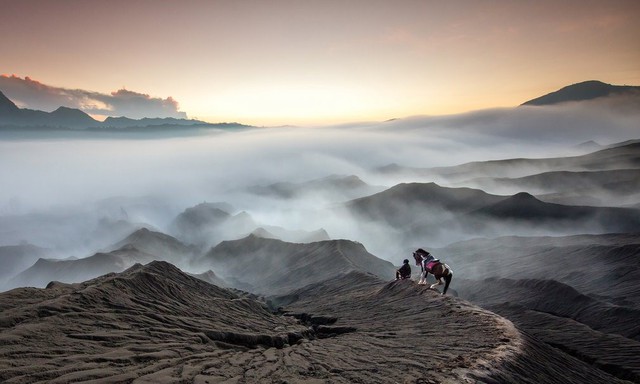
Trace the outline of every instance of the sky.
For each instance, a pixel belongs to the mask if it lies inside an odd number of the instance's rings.
[[[256,1],[177,1],[149,0],[67,1],[0,0],[0,86],[14,85],[12,92],[28,87],[75,103],[96,117],[152,113],[158,116],[188,117],[213,122],[233,121],[256,125],[310,125],[365,121],[376,121],[420,115],[445,115],[489,108],[510,107],[573,83],[594,79],[614,84],[640,85],[640,3],[636,0],[544,0],[532,2],[483,0],[465,1],[394,0]],[[45,110],[47,100],[24,96],[17,105]]]

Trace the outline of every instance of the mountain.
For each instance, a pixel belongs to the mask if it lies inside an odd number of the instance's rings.
[[[273,300],[284,306],[279,313],[272,313],[261,302],[191,277],[168,263],[155,261],[146,265],[136,265],[119,274],[109,274],[78,284],[51,283],[46,289],[22,288],[0,294],[0,381],[8,383],[56,381],[145,382],[277,382],[387,383],[401,376],[404,382],[468,382],[623,383],[618,378],[547,345],[520,331],[503,318],[467,302],[450,296],[444,297],[427,288],[408,281],[386,282],[360,272],[341,274]]]
[[[442,178],[450,182],[463,182],[481,177],[508,178],[514,178],[528,176],[543,172],[558,171],[587,171],[633,169],[640,169],[640,142],[633,140],[625,143],[619,143],[591,153],[575,156],[547,158],[521,158],[471,162],[453,166],[429,168],[415,168],[405,167],[395,164],[390,165],[376,169],[378,172],[389,175],[406,175],[416,177]]]
[[[640,323],[636,322],[640,315],[640,308],[611,304],[585,295],[568,285],[552,279],[521,279],[489,278],[475,283],[465,282],[458,285],[458,293],[467,299],[482,306],[490,306],[504,303],[517,304],[525,307],[529,310],[548,313],[560,317],[569,318],[586,325],[593,329],[606,333],[614,333],[637,341],[640,349]]]
[[[457,241],[483,236],[492,237],[510,235],[530,236],[537,235],[625,232],[640,231],[640,214],[637,209],[600,206],[582,206],[566,205],[544,202],[525,192],[509,196],[493,195],[477,189],[442,187],[434,183],[410,183],[400,184],[380,193],[348,202],[333,211],[335,215],[345,215],[367,230],[368,246],[376,249],[376,253],[393,254],[404,254],[424,245],[439,246]]]
[[[65,128],[72,129],[96,127],[101,123],[95,120],[85,113],[77,109],[61,107],[54,111],[49,113],[41,111],[17,108],[5,95],[0,92],[0,127],[5,128],[27,127],[34,128]]]
[[[585,295],[559,281],[528,279],[520,280],[491,278],[480,281],[471,282],[463,281],[458,284],[460,295],[483,307],[501,315],[512,321],[521,329],[547,344],[552,345],[581,360],[594,362],[595,366],[621,379],[637,382],[640,378],[640,326],[637,321],[640,314],[640,308],[633,308],[609,304]]]
[[[518,191],[526,191],[545,201],[574,205],[589,201],[589,205],[608,205],[623,206],[630,203],[634,203],[640,200],[640,168],[636,169],[624,169],[589,171],[558,171],[544,172],[533,175],[516,178],[480,178],[468,180],[463,184],[471,184],[486,191],[500,191],[504,193],[514,193]]]
[[[222,203],[209,203],[205,202],[192,207],[188,208],[177,216],[171,224],[171,232],[177,238],[186,243],[195,245],[202,248],[207,248],[225,239],[242,237],[255,230],[258,226],[248,213],[243,212],[233,215],[227,212],[231,208],[228,204]]]
[[[0,264],[2,267],[0,270],[0,281],[3,281],[0,285],[0,291],[10,278],[29,267],[40,258],[52,257],[53,252],[52,250],[29,244],[21,244],[23,245],[7,246],[0,246]]]
[[[345,209],[363,219],[381,221],[396,226],[406,226],[416,222],[428,220],[436,214],[441,214],[469,212],[500,201],[506,197],[487,194],[480,190],[468,188],[449,188],[440,186],[434,183],[402,183],[373,195],[353,200],[344,204]]]
[[[640,308],[640,272],[638,255],[640,255],[640,232],[630,233],[560,236],[506,236],[488,239],[474,239],[454,243],[440,249],[432,249],[433,254],[449,263],[459,276],[480,281],[489,278],[530,279],[554,279],[570,286],[581,292],[616,305],[622,305]]]
[[[65,107],[60,107],[49,114],[52,120],[56,122],[59,126],[75,126],[90,127],[96,125],[98,122],[85,113],[79,110]]]
[[[132,119],[125,117],[109,117],[103,122],[99,122],[81,110],[62,106],[50,113],[42,111],[19,108],[0,91],[0,128],[11,129],[21,128],[40,129],[44,128],[67,129],[90,129],[94,131],[137,131],[141,129],[145,131],[151,130],[194,127],[195,128],[201,127],[223,129],[242,129],[251,128],[251,126],[235,123],[223,123],[213,124],[197,120],[170,118],[152,118]]]
[[[276,239],[288,242],[297,243],[308,243],[329,240],[331,239],[328,233],[323,228],[313,231],[306,231],[300,230],[294,231],[275,226],[264,226],[256,229],[250,234],[263,238]]]
[[[618,86],[605,83],[599,81],[591,80],[566,86],[557,91],[545,95],[528,101],[520,105],[534,106],[551,105],[565,102],[590,100],[613,95],[640,95],[640,86]]]
[[[107,249],[114,250],[121,249],[128,246],[148,254],[154,255],[156,260],[168,261],[175,265],[183,266],[188,265],[191,259],[196,255],[197,251],[194,247],[187,246],[175,238],[160,232],[152,231],[146,228],[142,228],[132,233],[122,240]]]
[[[202,121],[190,119],[168,118],[151,118],[133,119],[125,117],[107,117],[100,126],[103,128],[117,128],[121,129],[125,128],[144,127],[168,125],[175,126],[206,126],[212,124]],[[217,126],[222,125],[226,125],[230,126],[239,124],[234,123],[232,124],[213,124]]]
[[[573,233],[576,228],[587,233],[595,231],[604,232],[640,232],[640,213],[637,209],[582,206],[569,206],[543,202],[524,191],[494,204],[483,207],[470,214],[483,223],[486,217],[506,223],[520,222],[532,225],[555,227],[558,229],[565,228]]]
[[[20,109],[9,99],[1,92],[0,93],[0,117],[3,116],[9,116],[14,115],[19,113]]]
[[[488,383],[591,383],[622,380],[599,369],[594,363],[577,359],[555,347],[544,343],[516,329],[513,324],[467,302],[451,296],[441,296],[436,292],[407,280],[390,282],[378,281],[357,271],[305,287],[280,297],[272,298],[274,304],[283,305],[287,314],[318,321],[331,319],[347,333],[331,339],[326,344],[334,353],[309,355],[310,362],[319,362],[326,356],[339,356],[331,366],[336,372],[349,375],[347,382],[463,383],[467,382]],[[597,347],[597,340],[590,339],[591,347]],[[440,346],[434,349],[427,347],[433,343]],[[481,372],[476,371],[479,362],[482,366]],[[366,344],[365,348],[357,348],[361,343]],[[401,374],[395,373],[398,368],[403,369]],[[616,356],[624,355],[621,350]],[[352,372],[354,366],[359,368]]]
[[[99,252],[89,257],[78,259],[38,259],[36,263],[16,276],[7,283],[11,287],[19,287],[23,286],[42,287],[46,286],[50,281],[58,281],[66,283],[75,283],[84,281],[107,273],[116,272],[120,272],[128,268],[137,263],[148,263],[156,259],[157,256],[142,252],[131,246],[126,246],[120,249],[106,253]]]
[[[208,283],[211,284],[215,285],[219,287],[226,287],[229,285],[225,281],[215,274],[216,273],[211,270],[206,271],[206,272],[198,274],[189,274],[192,276]]]
[[[283,199],[300,198],[319,198],[329,201],[342,201],[368,195],[379,191],[383,188],[370,186],[355,175],[346,176],[334,175],[301,183],[280,182],[265,186],[257,186],[249,188],[249,192],[259,195],[271,196]]]
[[[254,234],[260,237],[273,238],[296,243],[306,243],[330,239],[328,234],[323,228],[314,231],[296,230],[289,230],[278,226],[262,225],[254,221],[250,214],[244,211],[234,215],[227,213],[236,210],[227,203],[210,203],[206,202],[186,209],[175,218],[170,226],[171,233],[185,243],[193,244],[202,249],[207,249],[223,240],[243,238],[250,234]]]
[[[242,366],[231,367],[240,352],[244,358],[267,347],[282,347],[310,337],[313,333],[308,327],[269,312],[262,304],[187,275],[168,263],[154,262],[146,265],[136,265],[119,274],[110,274],[79,284],[50,284],[47,289],[21,288],[0,295],[0,338],[2,342],[0,358],[0,379],[3,383],[49,381],[100,381],[125,382],[137,380],[152,382],[163,381],[171,377],[192,382],[204,378],[215,381],[223,375],[230,378],[245,370]],[[209,371],[212,360],[226,365]],[[49,355],[44,360],[37,356],[44,351]],[[191,369],[194,363],[198,368]]]
[[[366,272],[384,278],[393,278],[395,270],[394,265],[371,254],[361,244],[346,240],[331,240],[305,244],[284,242],[279,240],[262,238],[251,235],[239,240],[221,242],[200,259],[196,265],[225,273],[222,277],[231,282],[227,277],[233,277],[237,280],[235,287],[257,293],[281,293],[332,277],[344,272],[355,271]]]
[[[640,232],[612,234],[542,237],[505,237],[469,240],[452,244],[440,249],[431,249],[432,253],[452,267],[456,273],[452,285],[461,297],[507,318],[530,335],[583,361],[589,362],[619,378],[636,382],[640,379],[640,331],[637,319],[640,314],[640,272],[638,257],[640,253]]]

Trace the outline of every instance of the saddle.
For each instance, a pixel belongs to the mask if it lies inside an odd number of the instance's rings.
[[[432,273],[433,269],[438,266],[438,265],[442,263],[439,261],[434,261],[436,260],[428,262],[425,266],[427,271],[431,273]]]

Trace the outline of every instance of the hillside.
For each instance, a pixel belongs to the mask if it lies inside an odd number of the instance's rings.
[[[366,225],[370,232],[377,231],[377,237],[390,237],[396,242],[416,248],[425,243],[442,244],[480,236],[494,237],[500,235],[525,235],[630,232],[640,231],[640,215],[638,209],[628,208],[581,206],[566,205],[544,202],[525,192],[518,193],[512,196],[493,195],[477,189],[442,187],[433,183],[411,183],[397,185],[377,194],[348,202],[335,212],[352,215],[358,225]]]
[[[122,240],[110,247],[109,250],[116,250],[128,246],[133,247],[142,252],[154,255],[156,260],[167,261],[179,266],[187,265],[197,252],[196,248],[185,245],[173,237],[160,232],[152,231],[146,228],[142,228],[132,233]]]
[[[344,204],[345,209],[363,219],[383,221],[395,226],[406,226],[411,223],[429,219],[430,215],[434,213],[452,213],[456,214],[475,210],[490,204],[497,203],[506,197],[491,195],[480,190],[468,188],[452,188],[442,187],[434,183],[408,183],[398,185],[373,195],[353,200]]]
[[[256,186],[248,188],[249,192],[259,195],[275,197],[281,199],[304,198],[311,198],[320,199],[328,201],[342,201],[372,194],[380,191],[382,188],[368,185],[358,177],[354,175],[346,176],[333,175],[322,178],[300,183],[281,182],[263,186]]]
[[[1,280],[0,289],[3,289],[7,282],[11,277],[27,268],[41,258],[51,257],[54,251],[29,244],[22,244],[24,245],[6,246],[0,246],[0,264],[2,267],[0,270],[0,282]]]
[[[595,366],[620,378],[638,382],[640,378],[640,326],[637,321],[640,314],[640,309],[610,304],[582,294],[569,286],[553,280],[524,279],[520,280],[491,278],[480,281],[458,281],[457,287],[460,295],[485,308],[504,316],[526,331],[531,333],[539,339],[587,362],[594,362]]]
[[[517,222],[540,226],[556,227],[560,229],[564,227],[571,232],[591,233],[596,232],[604,233],[629,232],[640,232],[640,213],[637,209],[582,206],[570,206],[544,202],[525,192],[521,192],[497,203],[489,205],[472,212],[472,216],[480,222],[484,221],[488,218],[504,222]]]
[[[487,191],[503,193],[515,193],[521,191],[526,191],[546,201],[564,204],[578,205],[582,202],[588,202],[592,205],[608,205],[621,206],[638,201],[640,197],[640,169],[617,169],[613,170],[587,171],[560,171],[544,172],[533,175],[517,178],[477,178],[463,182]]]
[[[481,281],[488,278],[530,279],[553,279],[568,285],[581,292],[613,304],[640,308],[640,288],[637,283],[640,279],[640,232],[625,234],[612,234],[542,237],[538,236],[526,237],[509,236],[487,239],[476,239],[454,243],[440,249],[432,249],[433,253],[451,265],[461,277]]]
[[[144,266],[137,265],[119,274],[109,274],[81,284],[50,284],[47,289],[23,288],[0,294],[0,380],[6,383],[90,381],[115,382],[277,382],[388,383],[390,378],[402,377],[404,382],[476,382],[619,383],[617,379],[522,334],[508,321],[459,299],[443,296],[407,281],[387,283],[361,273],[342,275],[286,296],[285,316],[271,313],[260,303],[190,277],[168,263],[154,262]]]
[[[171,225],[171,233],[182,242],[195,245],[204,249],[210,247],[227,238],[236,238],[242,235],[246,235],[256,229],[257,225],[250,215],[244,212],[233,215],[226,211],[232,209],[228,204],[220,203],[209,203],[205,202],[192,207],[187,208],[174,219]]]
[[[279,240],[262,238],[251,235],[243,239],[232,241],[225,241],[210,250],[196,265],[200,268],[209,268],[219,272],[225,280],[232,282],[228,277],[235,278],[235,287],[257,293],[268,294],[282,293],[350,271],[362,271],[384,278],[393,278],[395,271],[394,265],[369,253],[361,244],[346,240],[330,240],[305,244],[284,242]]]
[[[126,246],[120,249],[105,253],[100,252],[86,258],[74,259],[38,259],[35,264],[13,277],[8,283],[8,287],[21,287],[25,286],[36,287],[43,287],[53,280],[66,283],[78,283],[111,272],[120,272],[137,263],[148,263],[154,260],[157,256],[142,252],[132,246]]]
[[[405,167],[395,164],[375,169],[381,173],[391,175],[406,175],[416,177],[439,177],[451,182],[463,182],[481,177],[502,178],[516,178],[538,174],[543,172],[558,171],[596,171],[609,170],[640,169],[640,143],[632,140],[582,155],[546,158],[517,158],[470,162],[454,166],[427,168],[417,168]]]
[[[590,100],[615,95],[640,95],[640,87],[636,86],[621,86],[613,85],[594,80],[574,84],[564,87],[557,91],[544,95],[521,104],[523,106],[535,106],[552,105],[565,102]]]

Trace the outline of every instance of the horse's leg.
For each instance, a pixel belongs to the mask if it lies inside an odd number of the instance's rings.
[[[445,277],[445,286],[443,290],[443,295],[446,294],[447,291],[450,284],[452,280],[453,274],[450,270],[449,272]]]
[[[441,277],[441,272],[437,267],[432,271],[436,282],[436,283],[430,285],[430,289],[435,289],[435,287],[441,284],[442,284]]]
[[[418,284],[421,285],[426,285],[426,279],[428,272],[424,271],[421,273],[421,277],[420,280]]]

